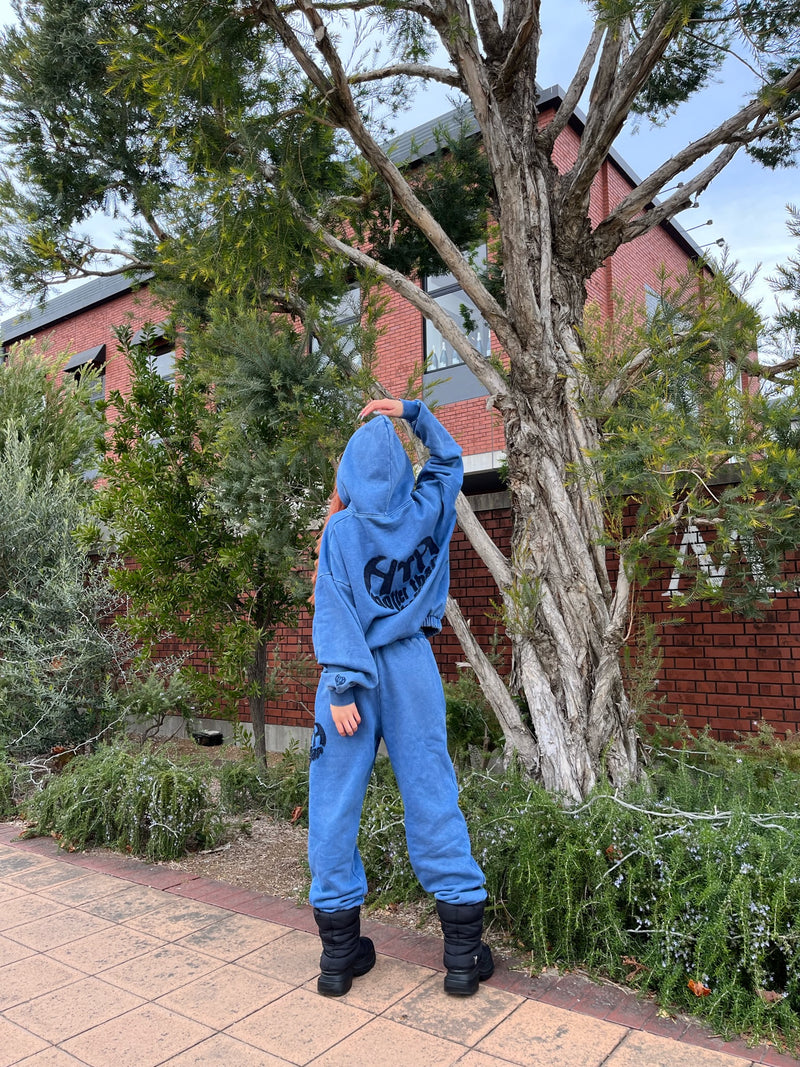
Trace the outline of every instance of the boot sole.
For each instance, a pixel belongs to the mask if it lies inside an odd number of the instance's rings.
[[[494,974],[494,965],[490,970],[482,973],[477,970],[461,971],[451,970],[446,973],[444,980],[444,990],[447,994],[455,996],[472,996],[478,991],[480,982],[486,980]]]
[[[331,997],[339,997],[344,995],[351,989],[353,977],[362,977],[374,967],[376,960],[374,946],[365,959],[360,962],[358,966],[351,967],[341,973],[327,973],[323,972],[319,975],[317,983],[317,990],[320,995]]]

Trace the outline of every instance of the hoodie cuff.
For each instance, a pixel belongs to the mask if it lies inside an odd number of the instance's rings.
[[[414,423],[419,415],[420,411],[420,401],[414,401],[402,400],[403,410],[402,418],[406,421]]]
[[[342,692],[338,692],[333,689],[329,689],[329,704],[336,707],[342,707],[354,703],[354,691],[352,687],[346,689]]]

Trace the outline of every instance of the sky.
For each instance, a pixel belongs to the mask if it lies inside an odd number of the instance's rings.
[[[748,274],[760,266],[759,276],[748,295],[751,300],[761,300],[764,313],[774,312],[774,297],[767,280],[777,265],[796,252],[796,242],[788,235],[786,203],[800,203],[800,169],[769,171],[750,161],[742,150],[700,198],[699,207],[682,213],[676,219],[699,245],[710,245],[709,251],[717,253],[716,240],[723,239],[730,255]],[[723,79],[683,107],[665,128],[652,128],[644,122],[638,131],[625,129],[616,143],[616,149],[641,179],[677,150],[732,113],[741,103],[748,82],[740,65],[732,61],[725,66]],[[538,80],[543,89],[555,84],[568,85],[589,35],[590,24],[583,0],[542,0],[543,35]],[[448,110],[453,104],[444,86],[419,93],[407,114],[395,120],[398,133],[430,119],[432,115]],[[15,21],[10,0],[0,0],[0,26]]]

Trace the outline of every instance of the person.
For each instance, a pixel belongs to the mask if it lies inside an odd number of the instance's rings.
[[[314,595],[313,644],[321,672],[315,703],[315,723],[310,752],[309,831],[310,899],[323,946],[317,989],[322,995],[341,996],[351,988],[353,978],[366,974],[375,964],[374,945],[360,933],[360,909],[368,886],[357,843],[361,811],[380,742],[385,743],[404,803],[406,840],[412,866],[423,888],[434,895],[444,938],[445,992],[470,996],[494,970],[491,950],[481,941],[486,894],[484,875],[473,857],[465,820],[458,804],[458,787],[447,747],[444,694],[428,638],[440,631],[449,583],[449,543],[455,524],[455,502],[463,477],[460,447],[421,401],[386,399],[369,402],[360,414],[366,421],[351,437],[340,461],[331,511],[319,543]],[[404,418],[431,454],[417,478],[391,420]]]

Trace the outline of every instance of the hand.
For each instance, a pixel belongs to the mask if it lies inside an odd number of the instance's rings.
[[[403,404],[402,400],[387,398],[370,401],[360,413],[359,417],[363,419],[375,413],[382,414],[394,418],[401,418],[403,414]]]
[[[331,705],[330,708],[333,721],[340,736],[352,736],[357,730],[361,719],[355,703],[342,706],[337,706]]]

